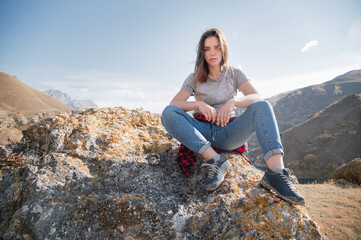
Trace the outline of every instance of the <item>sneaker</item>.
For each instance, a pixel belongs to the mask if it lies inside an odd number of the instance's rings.
[[[277,196],[283,199],[295,204],[304,205],[305,201],[304,197],[300,194],[294,186],[293,183],[298,183],[297,178],[293,175],[292,174],[292,170],[290,169],[283,169],[283,174],[278,173],[274,172],[270,169],[268,169],[261,180],[260,184],[264,186],[266,188],[275,191]]]
[[[205,183],[205,187],[206,191],[210,192],[216,190],[220,185],[224,179],[224,177],[231,167],[231,163],[227,160],[225,156],[221,155],[221,159],[217,161],[216,162],[213,158],[208,161],[200,166],[203,167],[208,167],[208,174],[207,179]]]

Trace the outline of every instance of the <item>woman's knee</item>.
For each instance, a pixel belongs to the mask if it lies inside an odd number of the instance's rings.
[[[272,105],[266,100],[262,100],[258,101],[252,104],[251,106],[259,109],[272,109]]]
[[[174,113],[175,112],[179,111],[180,110],[178,109],[183,110],[178,107],[174,105],[169,105],[166,107],[165,108],[162,113],[162,116]]]
[[[164,122],[172,118],[177,114],[180,112],[178,111],[183,111],[182,109],[176,106],[172,105],[168,105],[163,111],[161,117],[162,122],[164,125]]]

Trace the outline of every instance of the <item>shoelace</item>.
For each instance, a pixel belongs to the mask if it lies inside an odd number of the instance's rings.
[[[294,187],[292,183],[296,184],[299,183],[298,180],[295,175],[292,175],[292,170],[290,169],[286,169],[286,170],[288,174],[288,175],[281,174],[281,176],[285,181],[286,183],[294,193],[295,192],[297,191],[295,187]]]
[[[212,140],[215,141],[216,141],[217,135],[217,129],[216,129],[218,125],[213,123],[214,122],[210,122],[211,136]],[[227,139],[228,137],[228,133],[224,127],[222,129],[225,131],[226,135]]]
[[[213,178],[215,174],[216,174],[220,173],[220,169],[219,167],[214,164],[216,163],[211,164],[205,163],[201,165],[201,168],[205,167],[209,167],[208,172],[208,178]]]
[[[293,173],[293,171],[292,170],[287,168],[286,170],[288,174],[288,176],[293,183],[298,184],[299,183],[297,177],[291,173]]]

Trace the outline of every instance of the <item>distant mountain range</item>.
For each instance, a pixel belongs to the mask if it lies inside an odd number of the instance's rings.
[[[321,84],[314,85],[280,94],[267,99],[272,104],[276,116],[280,132],[282,132],[310,118],[315,114],[336,101],[348,95],[361,93],[361,70],[353,70]],[[249,147],[258,147],[258,143],[256,137],[254,136],[248,141]]]
[[[314,85],[299,89],[280,95],[273,97],[267,100],[273,103],[274,110],[279,126],[281,132],[298,124],[310,118],[314,114],[347,95],[361,93],[361,70],[353,70],[321,84]]]
[[[53,97],[60,101],[66,105],[76,109],[79,109],[87,107],[99,107],[91,100],[74,100],[70,98],[67,94],[62,92],[58,90],[49,89],[49,90],[43,92],[45,93],[52,97]]]

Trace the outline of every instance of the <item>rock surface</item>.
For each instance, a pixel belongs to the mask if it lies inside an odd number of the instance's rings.
[[[21,144],[0,146],[0,236],[4,239],[272,239],[324,239],[316,223],[311,220],[303,206],[295,206],[276,197],[269,191],[257,186],[262,173],[251,166],[241,156],[227,155],[233,164],[233,169],[227,176],[225,181],[218,190],[210,194],[205,191],[203,186],[207,171],[200,167],[201,161],[197,162],[192,177],[188,178],[183,176],[175,160],[178,144],[165,131],[160,122],[160,117],[143,110],[129,110],[122,108],[104,108],[100,109],[79,110],[71,114],[61,114],[44,120],[28,129]]]
[[[18,115],[17,117],[13,117],[4,119],[0,119],[0,145],[13,143],[20,142],[23,136],[22,131],[35,124],[41,120],[43,118],[47,118],[52,116],[56,114],[54,113],[38,113],[28,116],[24,116]]]
[[[331,179],[343,179],[355,184],[361,185],[361,158],[355,158],[350,162],[346,164],[344,164],[338,168],[336,170],[331,177]]]

